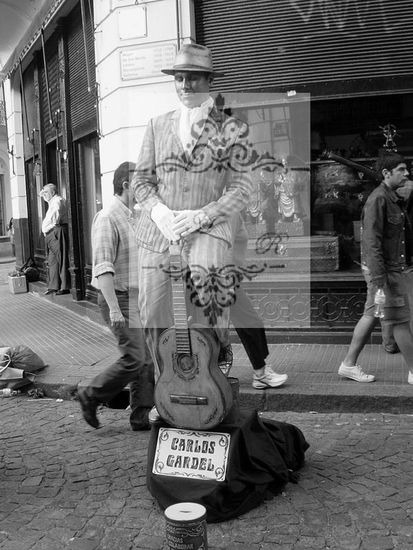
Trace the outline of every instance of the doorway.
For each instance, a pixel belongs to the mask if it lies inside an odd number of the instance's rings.
[[[97,135],[91,135],[79,140],[75,144],[76,172],[76,182],[77,192],[79,199],[77,202],[79,225],[79,245],[81,252],[81,265],[83,266],[82,287],[82,292],[84,298],[94,294],[90,284],[92,276],[92,260],[91,229],[93,220],[96,214],[102,207],[102,198],[98,139]]]

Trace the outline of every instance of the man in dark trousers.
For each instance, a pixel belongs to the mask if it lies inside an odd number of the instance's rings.
[[[97,408],[100,404],[110,402],[129,382],[130,388],[130,423],[133,431],[149,429],[148,415],[153,405],[154,377],[154,368],[145,344],[138,311],[137,250],[134,240],[133,219],[132,215],[133,199],[130,189],[130,181],[135,167],[134,163],[124,162],[115,171],[113,180],[114,196],[111,203],[105,208],[96,214],[92,227],[93,277],[92,284],[99,289],[98,302],[103,317],[117,340],[121,356],[117,361],[95,377],[85,388],[78,388],[78,394],[84,419],[91,427],[98,428]]]
[[[338,370],[340,376],[361,382],[371,382],[375,380],[374,375],[366,374],[357,363],[357,358],[370,337],[378,319],[374,316],[375,304],[375,295],[378,289],[383,290],[385,296],[383,324],[392,327],[395,341],[408,367],[408,383],[413,385],[413,336],[410,328],[413,300],[413,237],[412,222],[406,209],[405,201],[396,194],[396,190],[405,185],[409,174],[404,158],[396,153],[384,152],[379,157],[375,168],[382,177],[382,182],[368,197],[362,213],[362,232],[361,255],[363,271],[367,281],[367,297],[363,315],[356,325],[348,352]]]
[[[245,292],[242,285],[237,289],[234,303],[230,309],[230,319],[247,354],[253,368],[253,379],[252,384],[253,388],[262,390],[279,387],[287,381],[289,375],[276,373],[266,361],[269,353],[264,325]],[[233,218],[232,225],[232,231],[234,236],[234,240],[231,252],[231,262],[238,266],[242,266],[245,262],[246,253],[248,244],[248,236],[241,214]]]
[[[42,231],[45,237],[45,241],[48,266],[48,290],[43,294],[48,295],[52,294],[61,295],[70,293],[70,277],[68,267],[68,225],[67,210],[65,200],[57,194],[56,186],[51,183],[47,183],[40,192],[40,196],[48,203],[48,206],[45,217],[42,223]]]

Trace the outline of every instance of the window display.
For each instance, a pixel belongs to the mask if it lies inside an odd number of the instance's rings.
[[[369,195],[380,181],[374,171],[375,161],[380,149],[397,150],[407,158],[412,155],[413,122],[412,115],[413,99],[410,94],[391,97],[381,96],[313,102],[312,108],[311,217],[311,235],[336,235],[339,242],[339,270],[360,275],[360,220],[363,207]]]

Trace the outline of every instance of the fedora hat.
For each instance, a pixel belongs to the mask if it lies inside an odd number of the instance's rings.
[[[204,46],[196,44],[184,44],[177,53],[173,67],[169,69],[162,69],[162,72],[169,75],[174,75],[176,72],[181,71],[202,72],[209,73],[214,76],[224,76],[223,73],[217,72],[213,70],[212,56],[210,50]]]

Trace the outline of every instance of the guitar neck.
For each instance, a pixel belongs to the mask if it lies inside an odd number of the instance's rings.
[[[170,245],[170,269],[172,281],[172,302],[174,323],[176,335],[176,349],[177,353],[191,354],[191,346],[189,334],[188,320],[185,295],[185,288],[184,271],[182,267],[181,251],[178,245]]]

